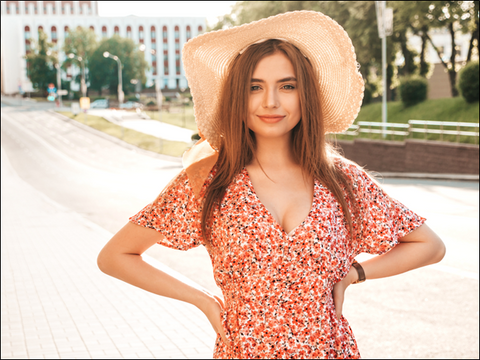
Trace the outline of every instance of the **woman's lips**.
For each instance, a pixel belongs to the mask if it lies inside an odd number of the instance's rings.
[[[261,115],[263,116],[257,115],[263,122],[270,123],[275,123],[281,121],[286,116],[276,115]]]

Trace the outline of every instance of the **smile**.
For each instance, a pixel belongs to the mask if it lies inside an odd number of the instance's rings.
[[[270,123],[275,123],[280,121],[285,118],[285,116],[277,115],[263,115],[261,116],[257,115],[257,117],[261,119],[263,122]]]

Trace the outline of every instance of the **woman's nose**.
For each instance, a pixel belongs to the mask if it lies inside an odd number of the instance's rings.
[[[273,89],[274,90],[268,90],[268,88],[265,92],[264,98],[263,101],[263,107],[266,108],[278,108],[279,106],[279,101],[277,92]]]

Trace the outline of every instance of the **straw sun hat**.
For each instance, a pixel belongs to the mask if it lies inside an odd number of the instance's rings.
[[[312,11],[295,11],[278,15],[233,28],[205,33],[192,39],[184,45],[182,58],[186,75],[194,102],[194,111],[198,128],[202,136],[216,149],[220,144],[220,134],[216,132],[218,122],[227,120],[217,118],[215,113],[220,97],[220,89],[231,61],[251,44],[269,39],[282,39],[294,45],[311,61],[319,80],[323,118],[326,133],[338,133],[347,129],[353,122],[359,112],[363,97],[364,83],[361,75],[358,70],[354,48],[348,35],[340,25],[329,17],[321,13]]]

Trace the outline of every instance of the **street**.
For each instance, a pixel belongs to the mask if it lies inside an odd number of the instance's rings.
[[[427,219],[427,223],[444,240],[448,253],[442,263],[390,278],[370,281],[350,287],[347,292],[344,313],[356,336],[362,356],[366,358],[479,358],[479,285],[478,281],[479,255],[479,182],[387,179],[378,180],[388,193]],[[2,105],[1,128],[2,148],[19,177],[52,200],[98,225],[112,234],[116,232],[136,213],[153,200],[174,175],[182,169],[181,159],[150,155],[142,151],[119,145],[79,126],[56,116],[37,105],[7,106]],[[211,262],[204,247],[182,252],[154,245],[146,253],[216,294],[221,294],[213,279]]]

